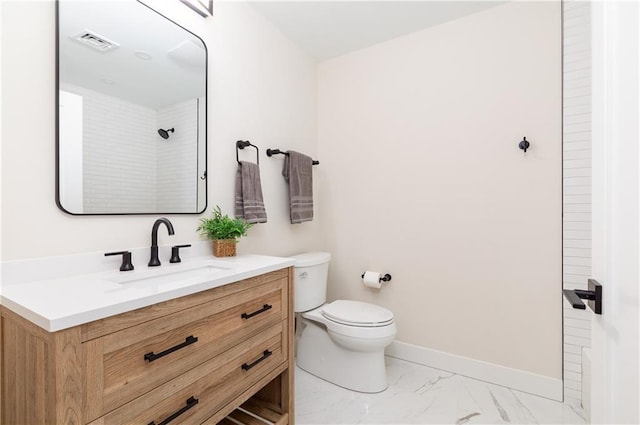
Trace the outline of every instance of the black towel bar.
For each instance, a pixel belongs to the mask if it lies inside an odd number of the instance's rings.
[[[246,147],[250,146],[255,148],[256,150],[256,163],[259,164],[259,148],[248,141],[237,140],[236,145],[236,158],[238,163],[240,163],[238,152],[239,149],[243,149]]]
[[[268,157],[270,157],[277,154],[280,154],[288,156],[289,155],[288,152],[284,152],[279,149],[267,149],[266,153]],[[319,165],[319,161],[315,160],[312,160],[312,165]]]

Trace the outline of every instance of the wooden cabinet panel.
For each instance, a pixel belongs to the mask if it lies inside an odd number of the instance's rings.
[[[180,411],[171,424],[218,423],[249,399],[265,402],[279,415],[278,424],[293,422],[293,268],[280,270],[53,333],[47,332],[4,307],[0,308],[1,320],[1,424],[139,424],[160,423]],[[145,360],[146,353],[160,354],[177,345],[185,345],[152,361]],[[197,342],[184,344],[191,335]]]
[[[83,353],[80,347],[80,333],[77,327],[54,333],[49,333],[4,307],[2,307],[2,395],[0,399],[2,403],[2,423],[7,425],[20,424],[84,424],[82,395],[84,390],[82,375],[82,359]]]
[[[215,288],[198,293],[174,299],[110,317],[91,322],[80,326],[83,342],[106,335],[148,321],[169,315],[173,313],[229,295],[235,294],[244,290],[253,288],[259,285],[279,279],[288,279],[288,269],[282,269]]]
[[[93,371],[88,375],[87,388],[93,389],[86,395],[92,399],[86,416],[92,420],[209,359],[246,339],[257,332],[287,318],[286,279],[279,279],[262,285],[135,326],[85,343],[91,355],[87,357],[87,371]],[[184,346],[151,362],[144,357],[150,353],[158,355],[180,345]]]
[[[181,415],[174,421],[181,424],[199,424],[210,417],[273,369],[284,364],[286,360],[286,322],[281,322],[185,373],[158,387],[100,418],[95,424],[108,425],[118,425],[127,423],[146,424],[152,422],[159,423],[177,411],[186,406],[186,401],[192,397],[199,402]],[[272,354],[265,357],[265,349]]]

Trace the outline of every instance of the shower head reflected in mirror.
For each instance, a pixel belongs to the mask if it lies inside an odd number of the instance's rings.
[[[175,131],[174,128],[170,128],[172,129],[163,130],[165,129],[158,129],[158,134],[164,139],[168,139],[169,137],[169,132],[173,133]]]

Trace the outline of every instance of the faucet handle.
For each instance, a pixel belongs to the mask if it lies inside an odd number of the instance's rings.
[[[172,247],[172,252],[170,260],[170,263],[177,263],[181,262],[181,259],[179,255],[179,249],[182,248],[191,247],[191,244],[188,244],[184,245],[177,245]]]
[[[132,263],[132,259],[131,252],[129,251],[120,251],[118,252],[113,252],[103,254],[106,256],[122,255],[122,262],[121,266],[119,270],[122,271],[129,271],[134,270],[134,266]]]

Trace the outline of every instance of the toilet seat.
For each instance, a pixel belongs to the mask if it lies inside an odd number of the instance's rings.
[[[328,304],[324,305],[322,309],[322,314],[326,319],[339,324],[358,327],[378,327],[390,325],[393,321],[393,313],[385,308],[375,305],[363,302],[347,300],[338,300]]]
[[[324,309],[331,304],[325,304],[313,310],[302,313],[302,317],[311,321],[323,324],[329,332],[349,337],[369,340],[384,339],[396,335],[396,326],[393,320],[382,322],[386,324],[379,323],[375,326],[359,324],[345,324],[329,318],[324,314]]]

